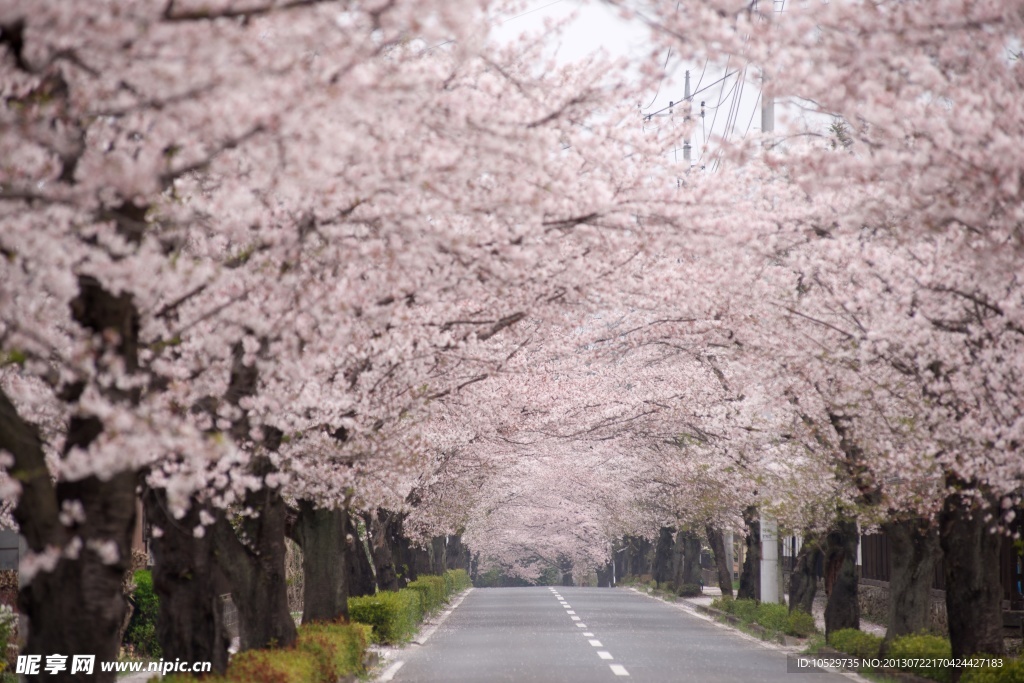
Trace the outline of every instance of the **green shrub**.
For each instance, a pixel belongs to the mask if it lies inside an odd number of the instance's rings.
[[[467,571],[463,569],[456,569],[445,572],[445,577],[450,579],[452,583],[452,592],[457,593],[473,586],[470,576]]]
[[[812,615],[800,609],[795,609],[788,614],[785,633],[789,635],[798,637],[805,638],[816,632],[816,626],[814,618]]]
[[[754,622],[758,605],[757,601],[749,599],[732,600],[731,607],[731,613],[740,618],[742,622],[747,623]]]
[[[744,623],[750,623],[755,621],[758,605],[757,601],[748,599],[734,599],[728,596],[724,596],[713,600],[712,607],[733,615],[737,617]]]
[[[840,652],[864,658],[874,658],[878,656],[883,638],[854,629],[841,629],[830,634],[828,640],[829,645]]]
[[[682,597],[694,597],[701,596],[703,593],[702,587],[698,584],[682,584],[677,591],[677,596]]]
[[[299,628],[296,648],[307,653],[316,660],[318,671],[316,683],[334,683],[342,676],[363,673],[363,658],[368,642],[370,627],[363,624],[345,624],[313,623],[303,625]]]
[[[959,683],[1018,683],[1024,680],[1024,659],[1001,658],[1002,666],[998,667],[987,666],[983,667],[966,667]]]
[[[891,642],[887,656],[899,659],[910,659],[951,658],[952,654],[951,644],[948,639],[933,635],[925,634],[903,636],[895,639]],[[920,676],[944,683],[948,683],[951,679],[951,670],[944,667],[919,667],[907,667],[906,670],[911,671]]]
[[[157,658],[161,656],[161,650],[156,633],[156,625],[159,609],[159,601],[154,589],[151,572],[147,570],[137,570],[132,577],[136,587],[130,599],[135,607],[125,633],[124,644],[132,646],[137,656]]]
[[[788,624],[788,620],[789,612],[787,606],[775,603],[761,603],[756,605],[754,616],[754,621],[770,631],[779,632],[784,632]]]
[[[421,598],[422,611],[424,615],[435,613],[447,602],[447,593],[444,578],[437,576],[430,576],[424,575],[406,585],[406,589],[417,592]]]
[[[379,643],[394,643],[406,641],[415,633],[417,626],[423,617],[421,593],[415,590],[403,589],[399,591],[387,591],[368,596],[350,598],[348,603],[350,620],[372,626],[372,640]]]
[[[712,608],[728,613],[731,613],[731,604],[734,600],[734,598],[730,596],[722,596],[713,599],[711,605]]]
[[[317,659],[306,651],[290,648],[273,650],[249,650],[238,653],[232,658],[227,671],[227,679],[233,683],[310,683],[321,680]]]

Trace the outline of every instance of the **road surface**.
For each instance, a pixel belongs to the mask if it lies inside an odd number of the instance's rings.
[[[397,654],[396,661],[384,677],[397,683],[587,683],[602,682],[669,683],[677,681],[712,683],[851,683],[852,676],[830,673],[787,673],[786,655],[681,609],[628,590],[600,588],[540,588],[474,589],[423,645],[409,645]]]

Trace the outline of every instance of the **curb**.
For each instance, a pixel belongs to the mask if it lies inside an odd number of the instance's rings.
[[[375,650],[371,653],[376,659],[374,666],[383,666],[382,670],[376,672],[368,670],[368,680],[378,683],[386,683],[392,680],[399,670],[405,663],[404,659],[393,659],[405,646],[397,648],[391,647]],[[431,622],[414,637],[407,645],[423,646],[429,639],[451,614],[474,589],[470,587],[461,593],[456,595],[452,603]]]

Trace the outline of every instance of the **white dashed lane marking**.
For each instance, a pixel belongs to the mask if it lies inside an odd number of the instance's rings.
[[[577,627],[585,629],[586,625],[581,623],[581,619],[571,608],[567,601],[552,588],[552,595],[557,598],[561,606],[566,609],[566,613],[575,623]],[[624,666],[617,664],[609,664],[610,668],[614,675],[619,676],[630,676]],[[593,647],[598,648],[603,646],[600,640],[594,639],[594,632],[583,632],[584,637],[589,638],[588,642]],[[603,650],[598,650],[597,654],[601,660],[613,660],[614,658],[610,652]]]

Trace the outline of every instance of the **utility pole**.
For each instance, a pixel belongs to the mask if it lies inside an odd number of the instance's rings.
[[[686,138],[684,144],[684,159],[689,170],[691,163],[691,151],[690,132],[688,126],[690,117],[688,112],[692,110],[690,79],[690,73],[688,69],[685,72],[684,99],[687,104],[687,114],[685,118],[685,124],[687,125]]]
[[[762,603],[785,603],[782,572],[780,570],[780,545],[778,537],[777,520],[762,514],[760,523],[761,539],[761,563],[760,582]],[[762,69],[761,121],[762,133],[766,135],[764,142],[765,151],[770,149],[773,144],[774,120],[774,98],[769,96],[766,70]]]
[[[762,96],[761,123],[762,133],[769,134],[774,132],[774,98],[768,96],[767,87],[767,77],[762,70]],[[766,146],[770,146],[770,142],[766,141]]]

